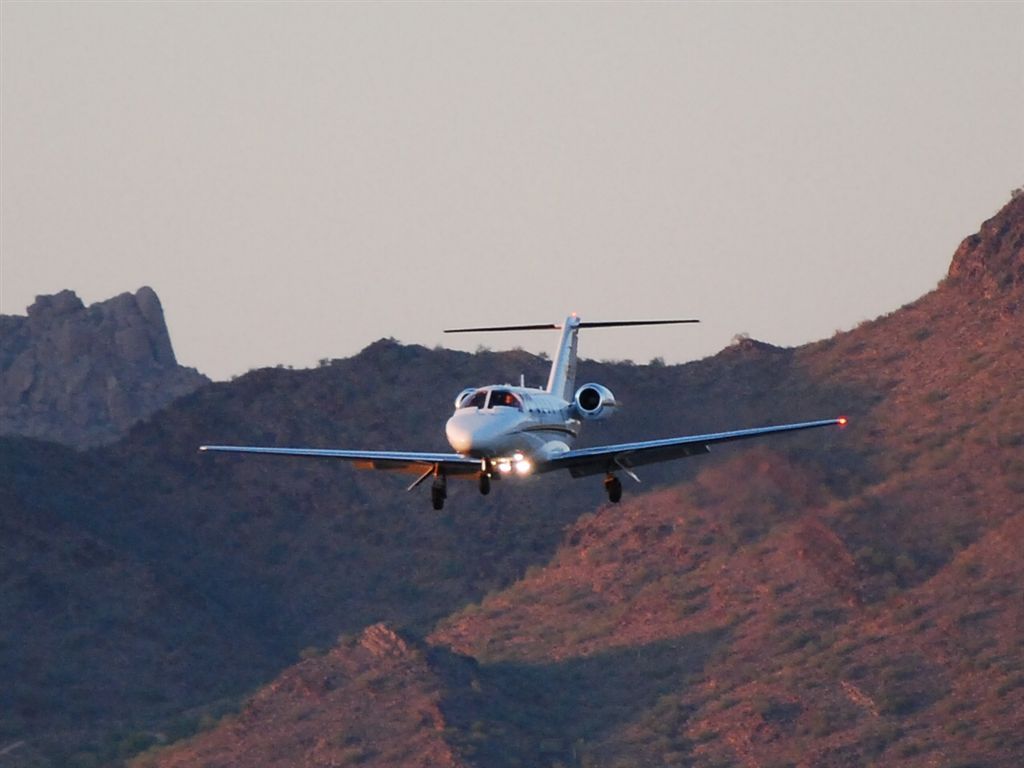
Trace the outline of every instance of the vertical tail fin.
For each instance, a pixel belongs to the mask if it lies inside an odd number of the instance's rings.
[[[567,401],[572,399],[576,375],[577,363],[578,332],[580,325],[580,320],[574,315],[567,318],[562,327],[562,334],[556,354],[553,359],[547,385],[546,391]]]

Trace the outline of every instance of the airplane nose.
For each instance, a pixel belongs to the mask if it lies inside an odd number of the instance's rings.
[[[472,448],[473,443],[472,436],[472,431],[464,418],[463,420],[453,415],[446,424],[446,436],[453,449],[460,453],[468,453]]]

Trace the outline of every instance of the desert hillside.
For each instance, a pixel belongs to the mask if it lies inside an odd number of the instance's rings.
[[[424,662],[439,679],[436,689],[447,742],[460,758],[476,765],[921,765],[1013,765],[1024,750],[1024,609],[1019,544],[1024,527],[1024,336],[1024,200],[1018,199],[961,246],[941,287],[911,305],[832,339],[791,351],[745,342],[708,361],[673,370],[674,392],[708,391],[724,380],[738,401],[773,400],[780,415],[831,397],[852,408],[848,430],[796,446],[773,443],[727,452],[724,461],[695,463],[697,475],[686,482],[638,496],[619,507],[604,505],[569,526],[553,556],[506,587],[443,618],[428,636]],[[231,723],[140,763],[242,765],[223,744],[240,727]],[[353,716],[341,730],[359,747],[339,764],[403,765],[362,735]],[[239,717],[251,731],[281,718],[286,702],[266,691],[268,708],[246,707]],[[278,742],[295,761],[313,757],[283,727]]]
[[[356,356],[307,371],[263,370],[179,398],[114,444],[80,453],[24,438],[0,440],[3,539],[0,668],[12,684],[0,690],[0,748],[22,742],[3,758],[25,765],[110,765],[150,746],[138,765],[419,765],[458,765],[1013,766],[1024,747],[1024,592],[1018,553],[1024,505],[1024,199],[1018,196],[961,245],[939,287],[914,303],[827,340],[789,350],[746,339],[707,359],[675,367],[585,362],[579,376],[607,384],[626,405],[622,416],[587,433],[597,443],[847,414],[849,427],[723,447],[714,454],[647,469],[619,506],[605,504],[599,478],[541,477],[479,496],[472,484],[454,486],[444,514],[433,514],[423,493],[405,494],[403,477],[364,473],[334,463],[203,456],[194,447],[209,441],[425,449],[444,447],[441,427],[454,395],[470,381],[543,379],[546,362],[521,352],[465,354],[378,341]]]

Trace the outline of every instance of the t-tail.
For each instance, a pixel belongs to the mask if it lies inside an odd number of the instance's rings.
[[[583,322],[574,314],[566,318],[563,324],[539,324],[451,329],[445,330],[446,333],[489,332],[560,329],[562,333],[558,348],[551,365],[546,391],[566,401],[572,400],[574,393],[577,365],[578,331],[583,328],[660,325],[694,323],[700,322],[694,319]]]
[[[574,315],[570,315],[566,320],[562,327],[561,339],[556,353],[552,361],[546,391],[559,397],[563,400],[568,401],[572,399],[575,385],[577,366],[578,331],[582,322]]]

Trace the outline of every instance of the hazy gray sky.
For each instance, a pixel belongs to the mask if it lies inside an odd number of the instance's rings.
[[[18,3],[2,4],[0,311],[21,314],[35,295],[73,287],[87,303],[150,284],[162,298],[179,360],[218,378],[266,364],[311,365],[320,357],[346,356],[384,335],[415,343],[551,349],[553,335],[442,337],[450,325],[551,321],[574,309],[588,319],[700,317],[700,327],[592,332],[581,341],[585,357],[684,360],[716,352],[740,331],[785,346],[820,338],[901,305],[935,286],[958,243],[1024,184],[1024,4],[666,4]]]

